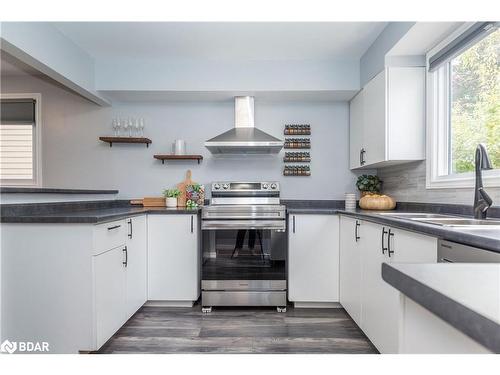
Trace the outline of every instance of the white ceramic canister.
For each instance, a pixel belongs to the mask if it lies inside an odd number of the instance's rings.
[[[174,145],[174,154],[177,155],[185,155],[186,153],[186,144],[185,140],[175,140]]]

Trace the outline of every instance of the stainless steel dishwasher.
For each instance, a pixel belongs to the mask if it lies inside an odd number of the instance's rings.
[[[439,240],[438,245],[438,262],[445,263],[500,263],[500,253],[469,246],[444,240]]]

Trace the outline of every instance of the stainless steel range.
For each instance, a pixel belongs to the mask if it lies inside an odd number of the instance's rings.
[[[202,296],[203,312],[210,312],[213,306],[276,306],[280,312],[286,309],[286,213],[285,206],[280,204],[280,187],[278,182],[214,182],[211,186],[212,197],[210,205],[203,207],[201,227],[203,235]]]

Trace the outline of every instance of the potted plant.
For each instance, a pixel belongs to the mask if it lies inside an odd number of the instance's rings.
[[[165,190],[164,191],[163,193],[166,198],[166,207],[170,207],[173,208],[177,207],[177,199],[181,194],[180,190],[176,188],[173,189],[169,189]]]
[[[362,175],[358,177],[356,185],[360,192],[362,197],[368,194],[378,194],[381,192],[382,182],[377,175]]]

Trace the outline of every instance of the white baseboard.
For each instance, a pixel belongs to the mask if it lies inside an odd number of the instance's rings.
[[[339,302],[294,302],[294,307],[297,308],[342,308],[342,307]]]
[[[193,301],[173,301],[153,300],[148,300],[145,304],[145,306],[154,307],[191,307],[195,304],[194,303]]]

